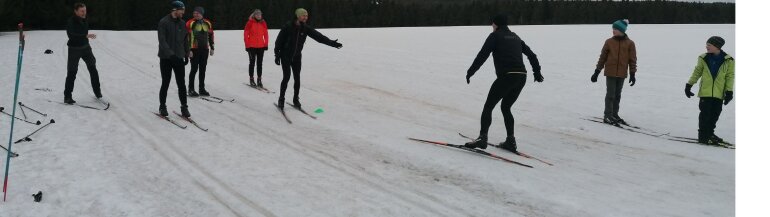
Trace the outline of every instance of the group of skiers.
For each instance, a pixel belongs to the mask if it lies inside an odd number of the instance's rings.
[[[162,18],[158,24],[159,57],[162,82],[159,97],[159,114],[167,117],[166,96],[173,72],[177,84],[182,116],[191,117],[186,100],[187,96],[209,95],[205,88],[205,77],[208,55],[214,55],[214,29],[211,21],[204,18],[204,7],[195,7],[192,20],[182,21],[186,6],[180,1],[172,1],[170,14]],[[497,78],[492,84],[481,114],[481,128],[478,138],[464,145],[470,148],[486,148],[488,143],[487,133],[492,121],[491,112],[500,100],[506,130],[506,140],[499,146],[516,153],[517,145],[514,134],[514,120],[511,109],[526,83],[527,72],[522,55],[526,55],[532,68],[534,80],[540,83],[544,80],[538,58],[529,46],[515,33],[509,29],[506,15],[498,15],[491,19],[493,31],[487,38],[466,74],[467,83],[492,54]],[[734,68],[734,59],[721,49],[726,40],[715,35],[707,40],[706,53],[699,56],[697,64],[685,88],[685,93],[688,98],[694,95],[691,91],[692,86],[701,79],[699,91],[700,107],[698,142],[712,144],[723,141],[713,133],[723,105],[727,105],[733,98]],[[603,70],[607,85],[603,122],[614,125],[628,124],[618,115],[622,89],[627,76],[631,87],[636,83],[637,60],[635,43],[626,34],[629,24],[628,20],[619,20],[612,23],[612,37],[606,40],[601,50],[598,62],[590,80],[597,83],[599,73]],[[283,109],[289,79],[294,76],[293,107],[302,107],[299,98],[302,52],[305,41],[308,36],[320,43],[339,49],[342,44],[325,36],[306,24],[309,12],[303,8],[295,9],[295,18],[283,25],[274,44],[275,63],[282,66],[283,76],[277,107]],[[67,32],[69,39],[68,63],[64,97],[64,102],[70,104],[75,103],[71,96],[78,64],[81,58],[86,62],[91,78],[94,93],[97,98],[102,97],[94,58],[88,40],[97,37],[88,33],[88,25],[86,21],[86,6],[80,2],[74,5],[74,16],[68,21]],[[249,16],[244,29],[244,41],[249,60],[249,85],[262,89],[262,66],[264,55],[269,43],[268,27],[261,10],[256,9]],[[185,66],[192,61],[188,91],[185,84]],[[199,92],[194,91],[195,73],[199,73]],[[254,67],[257,71],[257,78],[254,82]]]
[[[207,96],[211,95],[205,88],[205,79],[208,56],[214,56],[214,30],[212,22],[204,17],[205,11],[204,7],[194,7],[193,18],[185,22],[182,18],[185,12],[185,4],[180,1],[172,1],[170,5],[170,13],[159,21],[157,30],[158,38],[158,52],[162,80],[159,96],[160,107],[158,113],[162,116],[168,116],[168,110],[166,106],[166,97],[173,73],[177,85],[182,117],[191,117],[187,103],[187,97]],[[274,50],[276,59],[275,64],[282,65],[283,75],[280,93],[277,105],[280,109],[284,109],[285,94],[288,83],[292,75],[294,76],[294,86],[293,107],[301,108],[299,97],[302,51],[307,35],[319,42],[339,49],[343,45],[336,40],[331,40],[306,24],[309,17],[308,11],[299,7],[295,12],[296,17],[283,26],[277,37]],[[86,6],[82,3],[76,3],[74,7],[75,15],[69,22],[67,27],[69,51],[68,72],[64,93],[65,97],[64,102],[68,104],[75,104],[71,94],[79,59],[84,58],[92,78],[92,85],[97,99],[102,97],[99,87],[98,73],[95,66],[95,59],[88,43],[88,38],[94,39],[96,35],[88,34],[88,25],[86,21]],[[262,17],[262,10],[256,9],[249,17],[244,30],[244,37],[245,49],[249,58],[249,85],[258,88],[264,88],[262,82],[262,67],[264,51],[268,49],[269,40],[267,23]],[[185,67],[189,62],[191,66],[188,85],[185,84]],[[195,91],[194,84],[196,72],[199,76],[199,90]],[[255,61],[257,70],[257,82],[254,82]]]
[[[466,79],[469,84],[470,79],[492,53],[497,77],[492,84],[481,115],[481,128],[478,138],[465,144],[466,147],[485,149],[489,143],[487,135],[491,120],[491,113],[498,102],[502,101],[501,109],[503,114],[507,138],[498,146],[513,152],[517,152],[517,145],[514,134],[514,120],[510,110],[521,92],[526,82],[526,71],[521,54],[528,56],[535,82],[543,82],[543,78],[537,57],[521,38],[507,27],[507,17],[499,15],[492,18],[493,32],[489,35],[473,63],[467,71]],[[734,74],[734,59],[722,50],[725,40],[717,35],[708,39],[706,43],[706,53],[699,56],[696,66],[685,87],[685,93],[688,98],[694,95],[691,91],[692,86],[699,80],[701,85],[699,90],[700,104],[698,142],[713,145],[718,144],[724,140],[713,133],[723,105],[727,105],[733,98]],[[631,87],[636,83],[637,62],[636,47],[634,41],[630,39],[626,33],[629,24],[629,20],[618,20],[612,23],[612,37],[606,40],[602,48],[596,68],[591,77],[591,82],[596,82],[603,68],[606,79],[606,88],[605,105],[603,123],[615,125],[629,125],[618,115],[622,89],[627,76]]]

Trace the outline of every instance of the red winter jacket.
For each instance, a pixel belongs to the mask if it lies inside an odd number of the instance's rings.
[[[263,48],[267,49],[269,40],[267,24],[265,20],[257,21],[254,19],[249,19],[244,29],[244,40],[246,48]]]

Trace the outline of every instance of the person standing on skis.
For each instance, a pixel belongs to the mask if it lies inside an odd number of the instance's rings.
[[[267,23],[262,16],[262,12],[260,9],[256,9],[250,16],[244,29],[244,38],[245,48],[249,58],[249,84],[252,86],[262,88],[263,86],[261,81],[262,75],[262,70],[264,53],[268,48],[269,39]],[[254,81],[254,72],[255,62],[256,60],[257,74],[257,82]]]
[[[171,4],[171,12],[159,21],[157,31],[158,35],[159,47],[158,56],[160,60],[160,67],[162,82],[159,94],[160,105],[159,110],[159,114],[163,116],[168,116],[168,112],[166,106],[166,98],[172,75],[172,69],[177,84],[182,116],[187,117],[191,116],[188,110],[186,94],[185,79],[185,68],[190,56],[186,56],[190,50],[189,43],[185,43],[187,34],[184,21],[182,20],[185,10],[184,4],[180,1],[173,1]]]
[[[630,39],[626,33],[628,25],[628,20],[617,20],[612,24],[613,36],[606,40],[601,51],[600,57],[593,75],[591,77],[591,82],[597,82],[599,73],[604,69],[606,80],[607,90],[605,98],[605,105],[603,122],[614,125],[627,125],[624,119],[620,118],[618,115],[622,89],[625,79],[630,74],[629,86],[634,86],[636,81],[637,63],[636,49],[634,41]]]
[[[470,84],[470,79],[479,69],[492,53],[497,78],[492,84],[481,114],[481,129],[478,138],[471,142],[466,143],[464,147],[486,149],[488,140],[487,134],[492,120],[491,113],[495,106],[502,100],[501,110],[503,114],[507,137],[505,142],[501,143],[500,147],[513,152],[517,153],[517,144],[514,135],[514,120],[511,109],[526,83],[527,73],[523,60],[522,54],[526,55],[532,68],[535,82],[542,82],[544,79],[541,73],[541,68],[536,55],[524,41],[515,33],[510,30],[507,25],[507,17],[503,15],[499,15],[492,18],[492,24],[493,32],[489,35],[470,68],[467,70],[466,81]]]
[[[186,25],[188,32],[188,38],[190,49],[188,56],[193,56],[190,60],[191,64],[191,69],[189,77],[188,95],[194,97],[199,95],[203,96],[207,96],[211,95],[205,90],[205,77],[208,57],[209,55],[214,56],[214,30],[211,21],[203,17],[205,11],[203,7],[195,7],[193,14],[193,18],[187,21]],[[199,93],[196,92],[194,87],[195,75],[198,70],[200,71],[199,76]]]
[[[74,6],[74,15],[67,22],[67,27],[66,32],[69,39],[67,43],[68,48],[67,75],[65,79],[64,98],[64,103],[69,104],[73,104],[77,102],[72,98],[72,93],[74,89],[74,84],[80,59],[83,59],[86,64],[88,70],[91,78],[91,85],[96,98],[101,99],[102,95],[100,87],[100,82],[97,68],[96,67],[96,60],[88,39],[95,39],[97,35],[88,33],[89,29],[88,23],[86,19],[87,11],[86,5],[82,3],[76,3]]]
[[[713,145],[723,142],[723,139],[713,133],[722,110],[723,105],[727,105],[733,98],[733,92],[735,75],[734,66],[735,62],[734,58],[722,50],[725,40],[718,36],[713,36],[708,39],[706,45],[707,53],[703,54],[698,57],[696,66],[692,74],[685,87],[685,93],[688,98],[695,95],[691,90],[693,85],[700,80],[700,87],[698,92],[700,113],[699,119],[698,142]]]
[[[296,18],[284,25],[277,36],[274,51],[276,57],[275,62],[278,66],[282,64],[283,76],[278,103],[278,107],[282,110],[284,106],[285,94],[289,79],[293,72],[294,80],[294,90],[293,107],[302,108],[299,101],[300,79],[302,52],[307,35],[308,36],[320,43],[336,48],[340,49],[342,44],[323,35],[311,27],[306,23],[308,19],[308,11],[302,8],[298,8],[295,12]]]

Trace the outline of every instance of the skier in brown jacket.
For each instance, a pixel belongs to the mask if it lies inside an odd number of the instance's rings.
[[[635,76],[637,69],[637,60],[635,44],[628,36],[626,32],[628,25],[628,20],[619,20],[612,23],[613,33],[613,37],[606,40],[602,49],[601,54],[594,73],[591,77],[591,82],[597,82],[598,76],[603,68],[606,77],[607,91],[605,98],[604,122],[612,125],[627,124],[618,114],[623,84],[626,78],[630,74],[629,86],[634,86],[636,80]]]

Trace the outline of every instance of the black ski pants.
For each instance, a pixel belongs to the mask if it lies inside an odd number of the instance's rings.
[[[182,106],[186,106],[187,104],[185,81],[185,64],[181,58],[172,57],[165,59],[160,59],[160,67],[161,73],[162,83],[159,94],[160,105],[165,107],[166,103],[166,98],[172,75],[172,69],[175,78],[178,89],[178,94],[180,102]]]
[[[199,76],[199,90],[205,90],[205,77],[208,57],[209,55],[209,49],[190,49],[193,53],[193,57],[190,61],[191,65],[191,69],[189,77],[189,89],[194,90],[194,84],[196,72],[200,71]]]
[[[266,48],[247,48],[246,51],[248,52],[249,60],[249,77],[253,79],[254,75],[255,61],[256,61],[257,74],[258,78],[261,78],[262,74],[262,68],[265,49]]]
[[[97,97],[101,97],[100,83],[99,78],[98,71],[96,67],[96,60],[93,54],[92,50],[90,46],[87,46],[83,48],[75,48],[69,47],[68,51],[67,70],[67,75],[65,81],[64,96],[71,98],[78,69],[80,59],[83,59],[86,64],[91,80],[91,85],[94,93]]]
[[[488,94],[481,116],[481,126],[480,135],[487,135],[490,126],[492,121],[492,111],[499,101],[503,100],[500,107],[503,115],[507,134],[507,136],[514,136],[514,119],[511,110],[513,105],[519,96],[526,82],[527,74],[512,73],[503,75],[497,78],[493,83]]]
[[[293,73],[294,79],[294,98],[298,99],[300,88],[301,82],[300,84],[301,62],[301,56],[295,56],[294,58],[288,57],[282,57],[281,62],[283,73],[283,79],[281,83],[281,87],[280,91],[279,102],[283,102],[285,98],[285,94],[288,84],[289,80]]]

